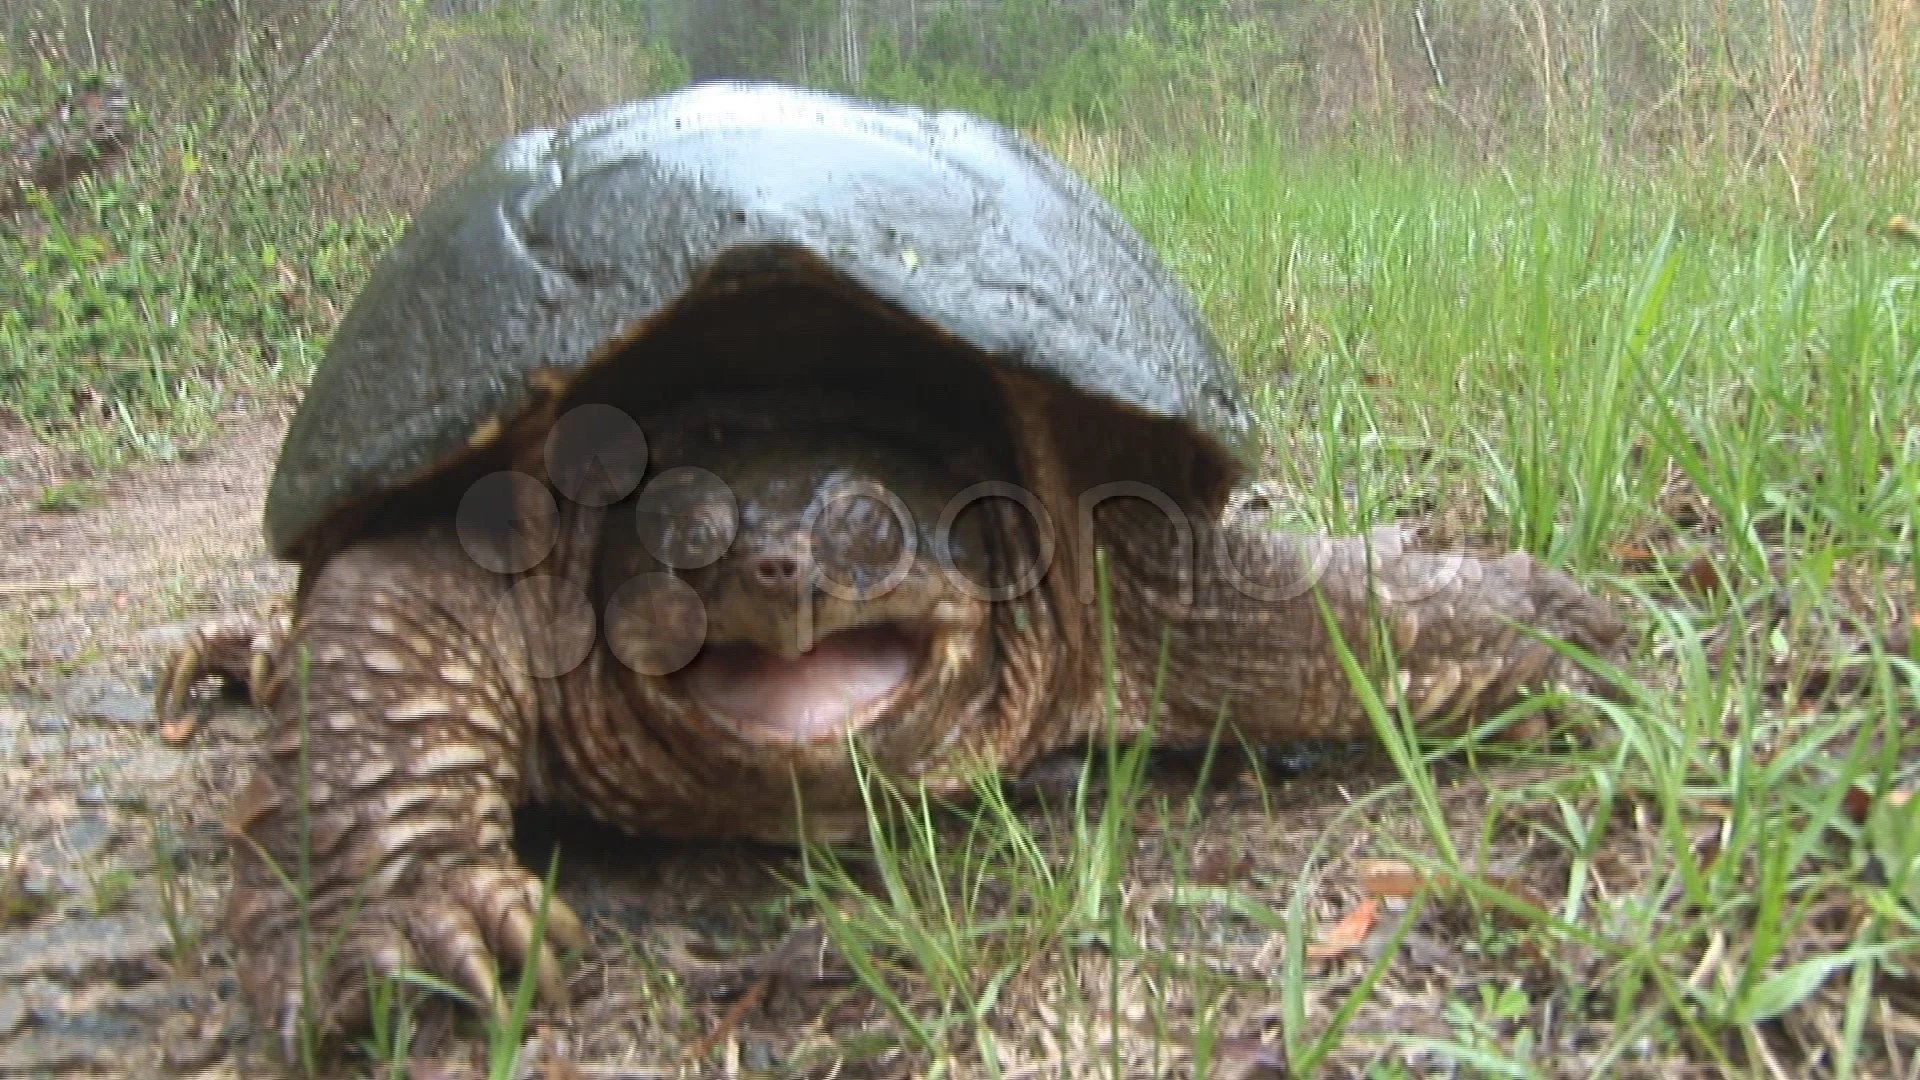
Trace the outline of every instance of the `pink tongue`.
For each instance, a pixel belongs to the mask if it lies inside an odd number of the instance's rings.
[[[691,695],[708,708],[732,718],[803,739],[843,730],[848,720],[908,679],[919,653],[907,635],[890,628],[876,626],[827,634],[809,653],[788,661],[759,646],[745,643],[709,644],[682,673]]]

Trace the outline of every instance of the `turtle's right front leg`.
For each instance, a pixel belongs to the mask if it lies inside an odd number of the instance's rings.
[[[294,1053],[304,1023],[322,1038],[364,1024],[369,980],[406,969],[422,970],[466,990],[484,1009],[504,1006],[496,957],[519,967],[535,960],[542,998],[557,1008],[566,1002],[566,987],[549,943],[577,949],[586,943],[580,922],[556,897],[549,903],[546,942],[533,940],[542,882],[518,866],[511,845],[511,809],[520,796],[523,752],[536,731],[530,684],[503,657],[490,626],[503,582],[471,562],[451,535],[435,533],[357,545],[326,564],[306,594],[277,668],[273,734],[255,777],[237,799],[229,824],[234,840],[234,884],[227,915],[243,988],[261,1024],[271,1024],[285,1052]]]
[[[266,619],[244,617],[211,621],[189,634],[160,673],[154,692],[154,708],[162,740],[177,747],[189,743],[199,725],[200,717],[186,710],[189,693],[204,680],[214,678],[246,689],[253,704],[260,707],[274,695],[272,660],[284,647],[289,627],[282,613]]]

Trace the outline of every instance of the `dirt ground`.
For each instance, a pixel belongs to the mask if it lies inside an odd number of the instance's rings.
[[[283,416],[264,410],[233,419],[214,450],[96,484],[72,481],[73,468],[17,430],[0,430],[0,562],[0,764],[7,794],[0,808],[0,851],[6,859],[0,915],[0,1075],[59,1075],[238,1075],[226,1047],[242,1033],[214,925],[224,847],[219,828],[222,792],[231,790],[256,725],[243,711],[216,721],[209,737],[182,753],[158,741],[148,698],[156,665],[182,636],[220,609],[247,610],[289,587],[291,575],[261,551],[256,515]]]

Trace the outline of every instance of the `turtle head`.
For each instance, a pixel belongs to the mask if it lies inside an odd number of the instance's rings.
[[[625,581],[648,580],[648,594],[675,593],[678,603],[639,605],[628,618],[614,602],[606,629],[616,656],[647,658],[629,666],[657,712],[676,714],[704,730],[766,745],[841,747],[848,731],[951,726],[969,688],[987,676],[991,655],[989,606],[970,585],[985,579],[990,557],[980,518],[958,501],[965,486],[931,455],[842,427],[783,424],[708,423],[657,441],[656,473],[633,501],[631,519],[610,521],[601,579],[617,591]]]

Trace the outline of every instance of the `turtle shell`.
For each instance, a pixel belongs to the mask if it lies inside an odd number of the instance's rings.
[[[266,501],[265,537],[280,557],[317,558],[354,516],[431,477],[532,410],[541,395],[620,355],[669,309],[769,270],[837,282],[995,364],[1035,375],[1185,430],[1225,461],[1242,454],[1250,427],[1232,372],[1191,301],[1139,235],[1076,175],[1012,131],[973,116],[878,105],[829,94],[768,85],[709,84],[585,117],[559,131],[534,131],[508,139],[435,198],[381,262],[336,334],[287,433]]]

